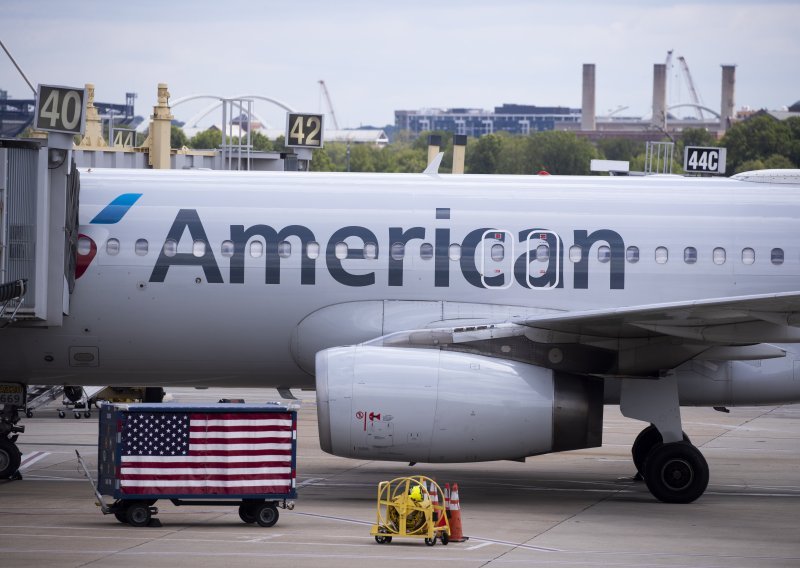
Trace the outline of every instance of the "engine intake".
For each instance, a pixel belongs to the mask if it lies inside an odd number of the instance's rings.
[[[321,350],[316,357],[316,379],[319,432],[322,449],[331,454],[350,458],[437,463],[517,459],[551,452],[599,446],[602,442],[603,384],[599,379],[557,372],[529,364],[475,355],[438,350],[359,346]]]

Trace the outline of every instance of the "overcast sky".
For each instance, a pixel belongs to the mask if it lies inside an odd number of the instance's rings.
[[[691,2],[625,0],[540,2],[515,0],[406,0],[399,2],[344,0],[269,1],[265,0],[128,1],[0,0],[0,37],[32,82],[76,86],[94,82],[98,101],[124,102],[125,92],[138,92],[136,114],[151,114],[158,82],[167,82],[173,99],[194,94],[234,95],[255,94],[277,99],[300,111],[327,111],[317,80],[326,80],[340,126],[393,124],[395,109],[470,107],[489,109],[507,103],[581,107],[581,64],[596,63],[597,115],[626,105],[625,115],[648,116],[651,110],[653,63],[664,63],[668,49],[686,58],[702,101],[718,112],[720,105],[721,64],[736,64],[736,107],[779,109],[800,100],[800,0],[707,0]],[[27,98],[31,92],[4,53],[0,52],[0,86],[13,98]],[[676,59],[668,88],[670,103],[691,102]],[[283,127],[282,110],[257,102],[256,111],[275,127]],[[188,103],[173,110],[177,118],[186,121],[209,103]]]

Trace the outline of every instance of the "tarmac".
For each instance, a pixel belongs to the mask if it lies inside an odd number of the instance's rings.
[[[298,497],[294,511],[281,510],[279,522],[271,529],[242,523],[235,507],[176,507],[168,501],[158,501],[160,527],[133,528],[102,514],[74,455],[77,448],[95,471],[97,455],[97,411],[89,418],[58,418],[55,405],[40,409],[32,418],[22,420],[28,430],[18,440],[23,453],[22,480],[0,482],[0,567],[204,567],[277,566],[341,568],[358,566],[407,567],[418,563],[457,567],[502,566],[543,566],[798,567],[800,558],[800,405],[732,408],[729,415],[705,408],[683,408],[684,429],[706,457],[712,474],[707,492],[691,505],[669,505],[654,500],[643,483],[634,481],[629,447],[644,424],[621,416],[617,407],[606,407],[603,447],[530,458],[525,462],[432,465],[350,460],[324,454],[318,444],[314,392],[297,393],[301,401],[298,432]],[[429,546],[416,539],[396,539],[390,544],[377,544],[368,532],[376,517],[377,484],[404,475],[428,475],[441,483],[459,483],[462,519],[468,542]],[[176,402],[215,402],[221,398],[244,398],[248,403],[279,399],[275,390],[197,389],[167,389]]]

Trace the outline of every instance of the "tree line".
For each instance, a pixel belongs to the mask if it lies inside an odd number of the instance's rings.
[[[645,164],[645,143],[625,138],[605,138],[594,143],[571,132],[559,131],[545,131],[523,136],[499,132],[467,140],[465,172],[479,174],[533,174],[543,171],[553,174],[585,175],[590,173],[590,161],[597,158],[629,161],[631,171],[643,171]],[[800,168],[800,116],[779,121],[766,114],[759,114],[749,119],[735,123],[720,140],[704,129],[685,129],[674,141],[672,173],[682,173],[683,146],[721,146],[727,148],[727,171],[729,175],[744,171],[771,168]],[[452,132],[424,132],[415,139],[402,131],[392,143],[382,148],[367,144],[349,144],[342,142],[326,142],[324,148],[315,150],[311,164],[312,171],[395,172],[419,173],[426,167],[428,134],[439,134],[442,138],[442,148],[445,153],[440,172],[451,172],[453,151]],[[172,126],[172,148],[186,147],[201,149],[217,148],[221,142],[221,132],[211,128],[188,139],[179,127]],[[271,141],[257,131],[250,136],[254,150],[286,152],[283,137]]]

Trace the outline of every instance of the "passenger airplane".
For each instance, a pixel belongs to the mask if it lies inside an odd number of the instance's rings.
[[[81,202],[76,285],[63,327],[37,328],[20,321],[0,331],[0,381],[30,384],[192,386],[317,388],[320,443],[326,452],[351,458],[416,462],[462,462],[523,459],[529,456],[601,445],[603,404],[620,404],[623,415],[650,423],[633,444],[634,463],[654,496],[665,502],[691,502],[704,493],[709,479],[708,463],[682,432],[679,405],[726,406],[800,402],[800,170],[755,172],[728,179],[686,178],[675,176],[609,177],[356,174],[90,170],[81,172]]]

